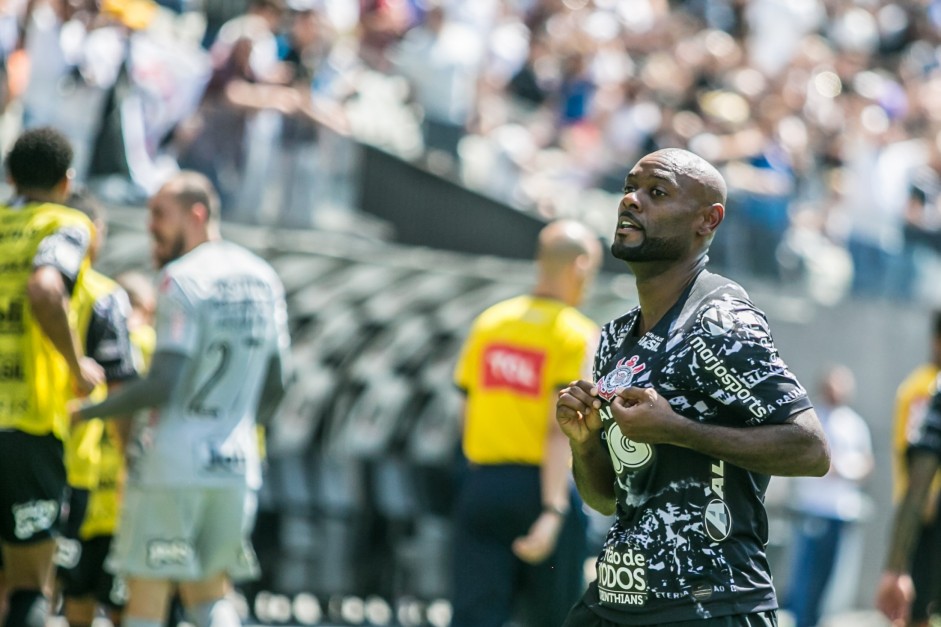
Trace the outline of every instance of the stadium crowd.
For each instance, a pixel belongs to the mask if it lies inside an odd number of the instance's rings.
[[[845,295],[939,302],[933,285],[941,270],[941,113],[935,96],[941,84],[941,3],[834,0],[359,0],[0,0],[3,106],[0,136],[4,154],[23,128],[57,127],[75,148],[74,174],[109,203],[144,204],[182,169],[196,171],[200,188],[219,190],[223,220],[288,226],[323,226],[322,215],[352,207],[357,177],[356,143],[371,144],[442,177],[549,220],[574,217],[608,238],[612,208],[637,191],[624,189],[624,170],[644,155],[667,148],[687,148],[715,164],[728,184],[728,214],[710,249],[714,264],[733,275],[746,269],[771,285],[803,281],[818,301],[833,304]],[[871,470],[871,445],[862,420],[845,407],[847,393],[821,391],[819,407],[836,461],[841,453],[853,459],[857,470],[806,489],[801,532],[831,526],[826,547],[835,549],[841,529],[867,517],[862,482]],[[806,534],[806,559],[794,565],[827,579],[834,564]],[[541,503],[543,519],[556,521],[568,513],[566,505]],[[861,503],[853,512],[820,510],[838,497]],[[822,599],[798,609],[794,598],[785,601],[816,623]],[[19,598],[16,611],[28,615],[33,600]],[[200,220],[218,217],[205,201]]]
[[[938,274],[941,111],[935,96],[941,84],[938,56],[940,5],[934,1],[764,0],[538,0],[454,2],[444,0],[244,0],[195,2],[134,0],[9,0],[0,6],[0,44],[5,58],[7,102],[22,105],[8,126],[51,124],[64,130],[76,146],[80,179],[112,175],[103,196],[139,199],[151,192],[179,165],[206,173],[220,189],[229,219],[311,225],[320,206],[349,204],[356,163],[350,140],[372,144],[514,206],[548,217],[579,217],[604,234],[611,200],[619,193],[624,165],[656,147],[687,147],[717,164],[730,183],[729,220],[713,251],[713,261],[728,269],[746,267],[770,280],[804,279],[817,299],[832,303],[845,294],[935,299],[925,288]]]

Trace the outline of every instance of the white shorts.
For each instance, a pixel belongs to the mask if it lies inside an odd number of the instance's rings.
[[[243,486],[220,488],[149,488],[128,485],[124,497],[121,520],[108,564],[109,570],[126,576],[179,581],[201,581],[226,572],[233,581],[258,578],[258,564],[250,539],[257,509],[257,493]]]

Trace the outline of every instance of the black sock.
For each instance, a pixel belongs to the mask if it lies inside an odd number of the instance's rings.
[[[7,616],[3,627],[43,627],[48,609],[46,600],[39,590],[14,590],[10,596]]]

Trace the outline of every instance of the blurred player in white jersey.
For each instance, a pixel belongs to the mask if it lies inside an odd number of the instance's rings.
[[[177,584],[189,618],[198,627],[239,625],[239,616],[226,599],[227,581],[256,577],[258,566],[249,539],[256,509],[256,493],[262,481],[256,426],[271,417],[284,391],[289,346],[283,288],[271,266],[250,252],[220,238],[218,196],[206,177],[192,172],[182,172],[165,184],[149,203],[154,262],[160,267],[155,350],[148,377],[127,386],[98,405],[85,407],[73,414],[75,420],[128,414],[147,407],[155,408],[146,424],[138,429],[129,449],[129,474],[120,530],[113,555],[116,570],[127,577],[130,597],[123,622],[126,627],[157,627],[163,625],[170,593]]]

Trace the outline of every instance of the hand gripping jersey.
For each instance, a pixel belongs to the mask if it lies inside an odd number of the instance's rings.
[[[289,345],[283,287],[270,265],[236,244],[220,241],[206,242],[167,266],[159,279],[156,332],[156,352],[178,352],[190,357],[180,385],[169,402],[155,411],[150,424],[137,438],[129,459],[129,481],[141,486],[229,486],[243,484],[251,488],[260,488],[261,476],[255,414],[271,356],[280,353],[285,361]]]
[[[602,407],[603,432],[616,474],[617,515],[598,560],[598,577],[584,597],[594,612],[616,623],[648,625],[762,611],[777,607],[764,549],[768,531],[763,499],[770,477],[747,471],[683,447],[637,443],[622,436],[607,404]],[[645,336],[634,337],[639,307],[604,326],[595,364],[595,377],[601,397],[609,402],[620,389],[631,386],[652,387],[669,401],[673,411],[693,421],[740,428],[781,422],[811,407],[804,389],[790,373],[774,347],[764,315],[750,301],[740,285],[703,270],[671,310]]]
[[[91,222],[81,212],[54,204],[29,204],[23,208],[0,207],[0,429],[14,429],[35,435],[53,434],[63,440],[68,430],[68,419],[65,404],[72,395],[72,383],[67,364],[42,331],[35,320],[27,299],[27,284],[33,269],[50,264],[61,272],[70,292],[80,273],[88,264],[87,249],[93,230]]]

